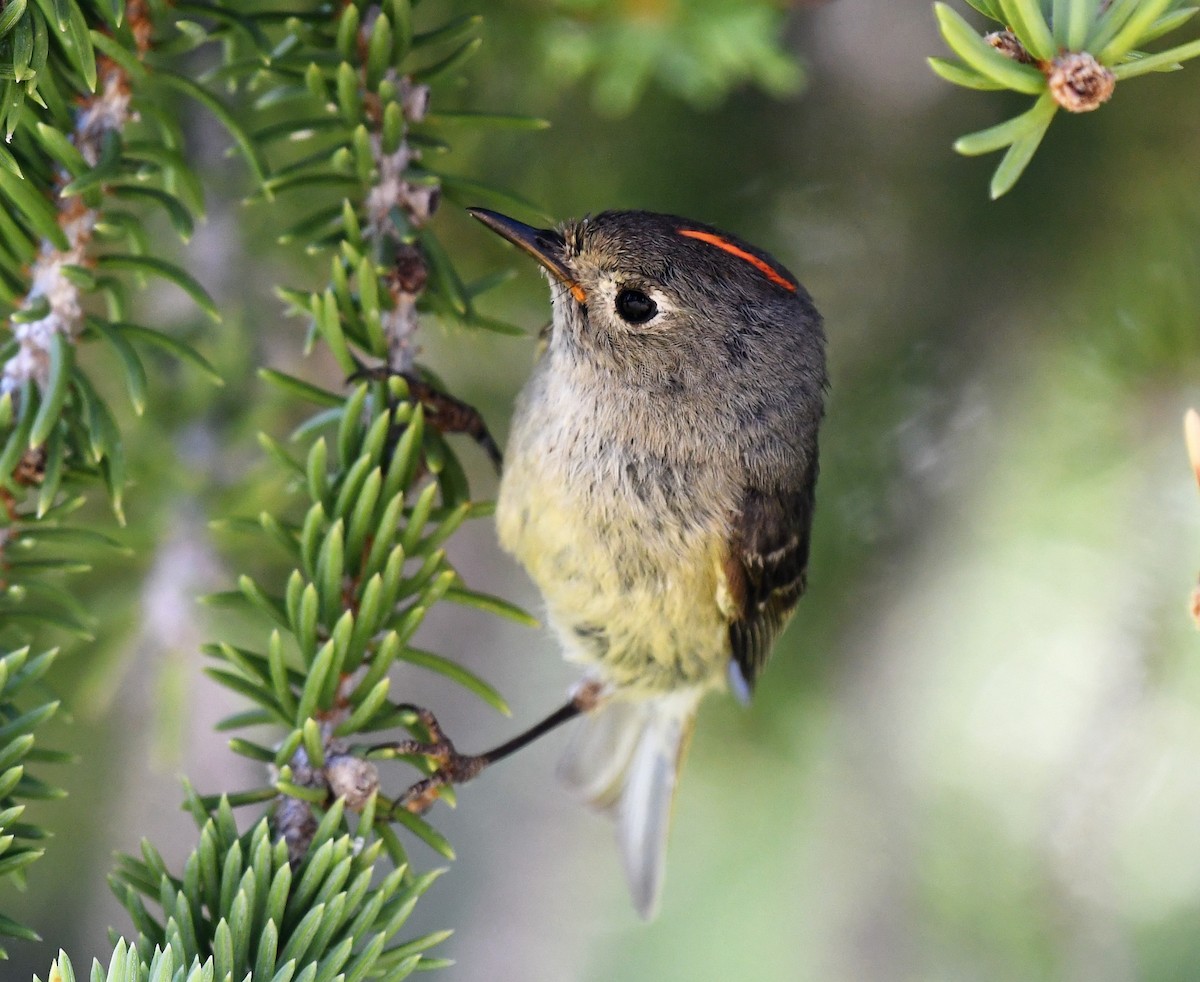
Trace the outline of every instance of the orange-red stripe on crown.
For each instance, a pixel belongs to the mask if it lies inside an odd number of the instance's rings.
[[[747,262],[753,266],[771,281],[791,292],[795,292],[796,286],[783,276],[767,262],[715,234],[692,229],[679,229],[677,233],[682,236],[700,240],[715,246]]]

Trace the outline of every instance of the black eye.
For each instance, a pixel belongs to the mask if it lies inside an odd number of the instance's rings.
[[[635,324],[644,323],[656,315],[658,308],[654,301],[644,293],[638,290],[626,288],[619,292],[616,299],[616,309],[618,313],[625,321]]]

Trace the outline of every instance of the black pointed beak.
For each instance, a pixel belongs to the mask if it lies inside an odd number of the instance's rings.
[[[486,226],[533,257],[557,279],[568,287],[577,302],[586,303],[586,291],[578,284],[570,267],[567,262],[565,241],[560,233],[551,229],[541,229],[530,226],[498,213],[480,208],[467,208],[468,212]]]

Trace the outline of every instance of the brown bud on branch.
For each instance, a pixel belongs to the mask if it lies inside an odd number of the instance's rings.
[[[1001,30],[988,33],[984,39],[996,50],[1013,60],[1025,64],[1032,64],[1036,61],[1028,52],[1015,34],[1008,30]]]
[[[1043,67],[1051,94],[1059,105],[1068,111],[1078,113],[1093,111],[1112,97],[1117,78],[1112,71],[1103,65],[1092,55],[1086,52],[1071,52],[1062,54]]]

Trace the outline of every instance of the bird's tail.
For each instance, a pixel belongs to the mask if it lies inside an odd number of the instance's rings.
[[[700,697],[696,691],[645,697],[628,697],[616,692],[587,714],[575,733],[559,768],[560,776],[580,797],[614,817],[626,877],[638,912],[645,920],[654,917],[663,880],[671,807],[678,774],[689,742]]]

